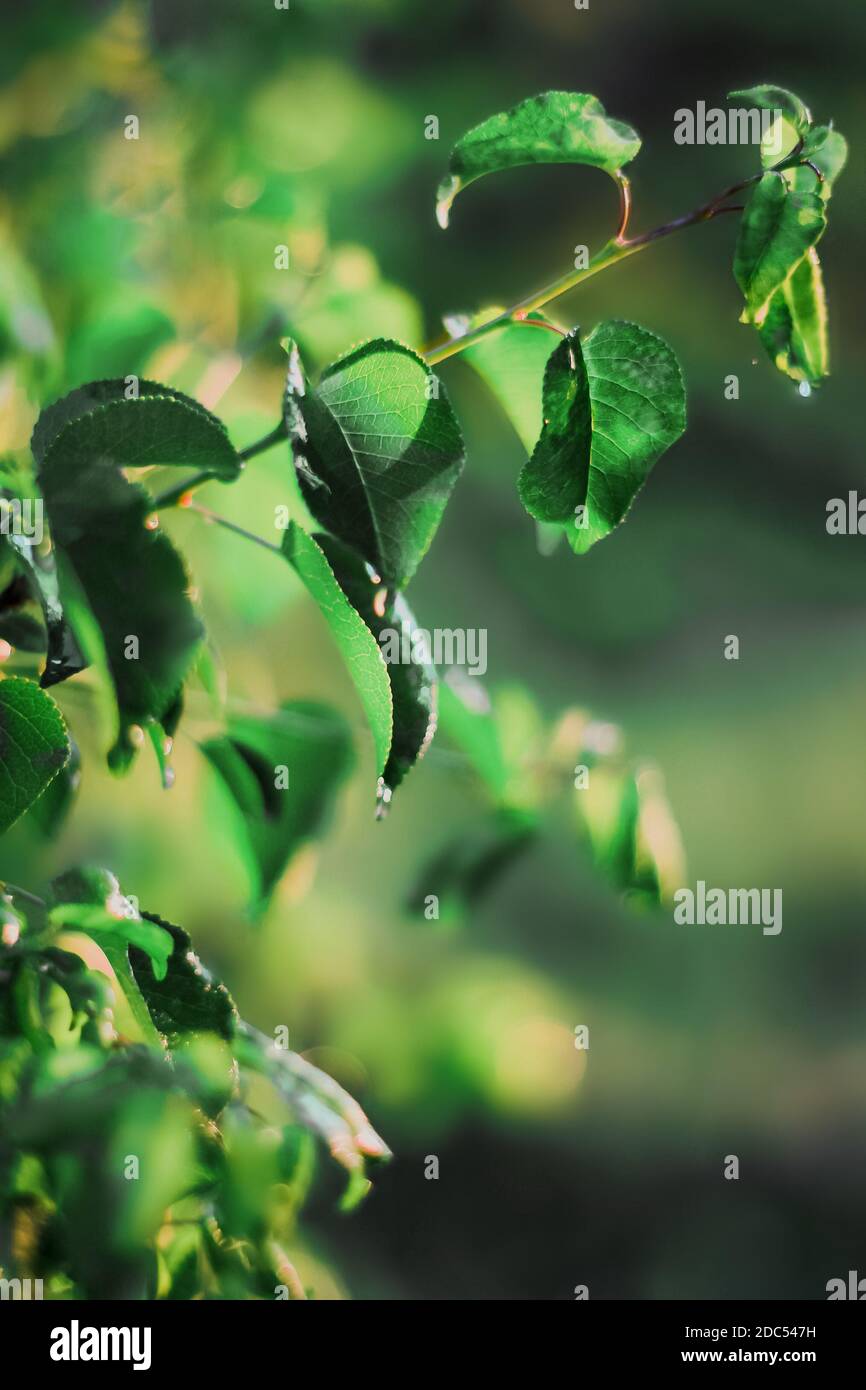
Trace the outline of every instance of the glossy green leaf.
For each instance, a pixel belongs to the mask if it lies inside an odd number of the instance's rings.
[[[796,381],[815,384],[829,373],[829,359],[826,298],[818,252],[812,247],[794,271],[771,298],[766,316],[759,329],[760,339],[768,354],[778,369]]]
[[[751,88],[728,92],[728,100],[765,110],[782,113],[802,137],[808,131],[812,120],[810,110],[797,95],[782,87],[770,84],[762,84]]]
[[[296,348],[291,351],[284,410],[300,487],[310,511],[324,529],[359,551],[390,586],[405,587],[430,545],[463,464],[463,442],[455,416],[436,376],[413,350],[392,340],[376,339],[361,346],[327,368],[315,389],[304,379]]]
[[[437,195],[437,219],[446,228],[454,199],[461,190],[484,175],[528,164],[570,163],[595,166],[612,175],[636,156],[641,146],[640,138],[631,126],[608,116],[598,98],[587,94],[553,91],[526,99],[507,111],[492,116],[470,130],[458,140],[451,154],[448,177],[440,185]]]
[[[32,681],[16,677],[0,679],[0,834],[5,833],[41,796],[60,772],[70,756],[70,744],[64,720],[54,701]]]
[[[373,736],[378,772],[384,771],[391,747],[393,706],[390,682],[380,649],[370,629],[346,595],[318,538],[310,536],[293,521],[286,530],[282,544],[283,553],[293,566],[318,605],[332,632],[357,690]]]
[[[613,320],[598,326],[581,345],[575,332],[563,340],[550,357],[544,380],[544,425],[536,449],[520,475],[519,490],[524,506],[538,520],[561,525],[575,553],[583,553],[622,521],[654,463],[685,429],[685,395],[679,366],[671,349],[657,336],[634,324]]]
[[[337,792],[352,764],[351,731],[341,716],[325,705],[303,701],[288,701],[271,715],[234,717],[229,723],[226,733],[201,743],[201,750],[214,767],[236,807],[239,839],[248,849],[250,873],[255,885],[254,912],[263,912],[273,890],[298,848],[319,834],[331,812]]]
[[[413,614],[402,595],[385,589],[358,553],[331,537],[320,535],[315,538],[325,554],[341,589],[373,635],[386,666],[393,704],[393,731],[389,755],[380,779],[379,803],[383,810],[387,807],[396,788],[426,750],[435,732],[437,684],[436,675]]]
[[[771,297],[791,274],[811,246],[815,245],[825,229],[826,221],[822,199],[815,192],[792,192],[782,174],[768,172],[764,174],[754,191],[743,215],[734,258],[734,274],[746,301],[743,318],[760,326],[767,314]]]

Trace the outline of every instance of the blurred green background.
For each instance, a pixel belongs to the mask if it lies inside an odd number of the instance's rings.
[[[271,708],[289,696],[331,699],[357,726],[358,764],[325,841],[296,859],[261,927],[245,919],[249,884],[222,794],[195,743],[214,726],[206,697],[193,695],[175,750],[176,786],[166,794],[148,756],[118,782],[99,763],[91,691],[78,680],[56,692],[84,752],[80,801],[58,844],[45,849],[22,828],[0,846],[0,874],[35,889],[73,861],[100,859],[144,907],[183,924],[259,1028],[289,1025],[292,1044],[356,1094],[397,1155],[357,1214],[340,1217],[325,1179],[307,1218],[297,1267],[321,1298],[569,1298],[584,1283],[593,1298],[822,1298],[827,1280],[866,1265],[866,1044],[863,1031],[866,618],[862,538],[826,535],[826,501],[861,485],[863,168],[865,11],[842,0],[762,7],[749,0],[595,0],[582,12],[565,0],[293,0],[285,12],[265,0],[49,3],[8,13],[0,75],[0,453],[25,448],[38,406],[89,378],[140,372],[191,392],[220,413],[242,447],[276,422],[287,333],[298,338],[310,369],[378,333],[421,345],[441,337],[441,315],[514,300],[571,266],[575,244],[601,245],[617,217],[614,187],[592,169],[525,169],[482,182],[459,201],[446,234],[434,222],[434,192],[454,138],[481,118],[547,87],[592,92],[645,138],[633,171],[635,231],[686,211],[758,165],[756,150],[674,145],[674,111],[763,80],[790,86],[852,143],[821,252],[830,302],[832,378],[807,400],[774,370],[745,326],[731,270],[734,218],[691,229],[583,286],[557,309],[566,324],[628,316],[665,336],[683,362],[690,429],[658,468],[623,529],[581,560],[564,549],[543,559],[514,487],[522,450],[488,393],[458,359],[441,370],[468,437],[469,464],[411,594],[421,625],[488,629],[489,685],[515,684],[549,721],[574,704],[622,725],[630,752],[661,768],[689,860],[688,883],[783,888],[784,930],[676,926],[669,911],[635,913],[594,872],[566,817],[460,923],[428,922],[404,906],[422,863],[485,813],[484,796],[456,753],[436,742],[380,824],[373,820],[374,759],[351,688],[320,616],[285,565],[187,514],[163,519],[189,560],[234,708]],[[292,491],[285,449],[260,458],[230,492],[211,484],[202,499],[260,533]],[[725,1155],[740,1156],[740,1182],[722,1179]],[[740,636],[740,661],[722,659],[725,635]],[[574,1050],[575,1025],[590,1025],[589,1053]],[[122,138],[126,115],[140,117],[139,142]],[[727,374],[740,376],[740,400],[724,399]],[[273,268],[277,244],[289,246],[290,269]],[[426,1156],[439,1156],[439,1181],[424,1179]],[[423,137],[429,114],[439,117],[439,141]]]

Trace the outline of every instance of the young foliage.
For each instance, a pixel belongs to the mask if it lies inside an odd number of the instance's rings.
[[[437,217],[441,226],[446,228],[454,199],[461,190],[484,175],[528,164],[570,163],[592,165],[613,176],[638,153],[642,140],[627,123],[609,118],[598,98],[586,94],[552,91],[525,100],[506,112],[492,116],[462,136],[452,151],[448,176],[440,186],[437,196]]]
[[[744,319],[760,327],[767,315],[771,298],[820,238],[827,226],[823,200],[814,192],[795,192],[790,190],[782,172],[767,171],[754,191],[744,214],[734,257],[734,273],[746,301]]]

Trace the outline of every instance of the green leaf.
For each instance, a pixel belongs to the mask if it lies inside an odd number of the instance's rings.
[[[653,906],[669,900],[676,886],[683,881],[685,870],[681,840],[669,806],[660,774],[653,767],[605,766],[603,762],[592,768],[588,786],[575,794],[581,828],[588,840],[594,864],[615,887],[637,902]]]
[[[685,395],[679,366],[671,349],[657,336],[635,324],[613,320],[597,326],[582,345],[575,332],[567,336],[550,357],[544,380],[544,426],[535,451],[520,475],[519,490],[524,506],[538,520],[561,525],[575,553],[583,553],[621,523],[654,463],[685,429]]]
[[[236,477],[242,465],[221,423],[200,405],[172,389],[142,380],[137,399],[126,399],[124,380],[93,383],[77,390],[42,413],[34,431],[32,445],[54,543],[61,556],[60,572],[68,564],[99,626],[118,704],[121,735],[110,759],[114,767],[125,767],[133,755],[125,735],[130,725],[165,720],[174,705],[202,633],[188,596],[189,582],[182,560],[164,535],[151,525],[152,501],[146,490],[125,480],[121,468],[175,463],[208,469],[223,480]]]
[[[14,558],[17,572],[5,595],[3,636],[13,644],[29,651],[46,652],[46,664],[40,680],[41,687],[46,688],[82,670],[87,664],[77,644],[60,598],[55,555],[43,542],[36,542],[35,530],[32,538],[13,529],[4,540],[3,552]],[[20,504],[24,517],[35,513],[23,509],[43,506],[42,499],[36,497],[35,482],[30,471],[9,467],[2,470],[2,494],[6,499]],[[32,598],[34,594],[41,610],[41,622]]]
[[[167,386],[142,378],[132,387],[126,377],[89,383],[76,389],[41,412],[30,443],[40,472],[50,476],[58,468],[66,475],[66,486],[71,489],[69,474],[86,467],[88,455],[102,457],[116,467],[140,467],[162,465],[181,465],[210,470],[218,478],[229,481],[237,477],[243,465],[221,421],[197,401]],[[137,397],[127,394],[137,388]]]
[[[92,866],[83,866],[66,872],[52,881],[48,924],[55,929],[82,932],[91,938],[103,951],[124,993],[133,1016],[145,1041],[162,1048],[162,1039],[154,1025],[130,963],[129,950],[133,946],[148,955],[156,980],[164,980],[174,945],[171,935],[158,924],[142,918],[133,901],[121,893],[117,878],[108,870]]]
[[[812,117],[808,108],[800,98],[785,88],[769,84],[763,84],[751,88],[728,92],[728,100],[741,102],[747,105],[774,112],[781,112],[801,136],[805,135],[811,124]]]
[[[429,895],[435,895],[439,900],[440,920],[448,920],[476,907],[501,880],[504,873],[530,846],[537,837],[539,827],[538,818],[531,812],[517,808],[500,807],[491,812],[443,846],[419,874],[410,895],[407,906],[414,915],[422,915]]]
[[[588,496],[593,423],[589,378],[580,342],[579,330],[568,334],[552,353],[546,367],[543,385],[543,427],[531,457],[521,472],[519,486],[521,499],[528,512],[539,521],[564,523],[574,521],[577,508],[585,503]]]
[[[437,219],[443,228],[447,226],[451,206],[458,192],[483,175],[528,164],[569,163],[591,165],[613,175],[638,154],[642,141],[631,126],[609,117],[598,99],[588,94],[552,91],[525,100],[507,111],[492,116],[470,130],[458,140],[451,154],[448,177],[440,185],[437,195]]]
[[[829,126],[819,126],[812,129],[806,139],[799,159],[804,162],[807,158],[823,174],[823,182],[818,181],[813,170],[803,163],[785,170],[786,180],[795,191],[817,193],[825,203],[829,201],[836,180],[846,164],[848,155],[848,145],[844,135]]]
[[[292,346],[284,404],[284,412],[301,490],[312,515],[328,532],[358,550],[391,587],[405,587],[430,545],[463,464],[463,442],[455,416],[436,376],[417,353],[396,341],[377,339],[362,345],[326,368],[316,389],[305,382],[296,349]]]
[[[279,1048],[268,1038],[246,1024],[242,1024],[237,1056],[243,1065],[266,1076],[301,1124],[322,1139],[327,1145],[333,1158],[349,1173],[349,1183],[341,1204],[343,1210],[350,1209],[371,1185],[365,1178],[366,1160],[387,1160],[392,1156],[389,1148],[374,1129],[362,1108],[337,1082],[295,1052]]]
[[[445,680],[439,690],[439,722],[443,734],[466,754],[496,801],[505,800],[509,779],[509,767],[504,755],[497,722],[492,716],[489,700],[485,694],[479,708],[469,703],[469,691],[475,691],[474,685],[467,692]]]
[[[522,322],[512,322],[487,334],[461,353],[461,358],[475,369],[496,397],[529,455],[533,450],[543,424],[542,405],[542,383],[553,340],[550,329],[536,328],[531,324],[550,325],[550,320],[535,310]],[[500,313],[500,309],[491,309],[474,317],[467,326],[467,331],[473,330]]]
[[[52,839],[59,833],[70,811],[79,787],[81,775],[81,760],[79,748],[70,736],[70,755],[66,764],[48,787],[33,805],[28,818],[45,838]]]
[[[97,942],[111,959],[110,952],[120,949],[125,956],[127,947],[134,946],[147,955],[157,980],[165,980],[168,962],[174,943],[169,933],[160,926],[143,919],[132,901],[121,893],[117,879],[107,871],[98,869],[71,870],[52,882],[52,906],[49,912],[49,922],[53,927],[83,932]]]
[[[70,744],[64,720],[53,699],[31,681],[16,676],[0,680],[0,834],[5,833],[39,798],[65,765],[70,755]]]
[[[394,791],[429,746],[436,728],[437,678],[413,614],[403,596],[383,587],[370,568],[355,551],[331,537],[320,535],[316,539],[324,552],[340,587],[373,635],[386,666],[393,704],[393,733],[388,759],[382,771],[378,793],[379,807],[383,811],[387,808]]]
[[[815,192],[793,192],[781,174],[768,172],[764,174],[754,191],[743,215],[734,258],[734,274],[747,302],[743,318],[759,326],[767,315],[770,300],[775,292],[793,272],[811,246],[817,242],[827,225],[823,202]]]
[[[828,374],[829,364],[826,300],[818,252],[812,247],[794,271],[771,298],[766,316],[759,329],[761,342],[777,368],[795,381],[815,384]]]
[[[542,427],[542,384],[552,342],[551,331],[560,331],[541,312],[533,311],[520,321],[513,321],[489,333],[462,352],[462,358],[474,368],[495,396],[525,448],[527,456],[532,453]],[[537,522],[537,539],[539,554],[550,555],[563,538],[561,529],[542,522]],[[486,310],[468,321],[466,332],[501,314],[500,309]]]
[[[378,774],[383,772],[388,758],[392,735],[392,698],[388,673],[379,647],[369,628],[344,593],[320,544],[293,521],[285,532],[282,544],[283,553],[293,566],[321,610],[333,634],[357,690],[373,736]]]
[[[343,718],[327,706],[311,702],[289,700],[275,714],[231,718],[226,733],[201,743],[201,749],[218,773],[238,812],[240,833],[248,849],[250,873],[255,883],[254,913],[261,914],[293,854],[303,844],[319,834],[332,809],[337,790],[350,769],[352,758],[351,733]]]
[[[170,935],[174,948],[168,958],[166,973],[158,978],[150,954],[134,946],[130,949],[129,958],[132,971],[155,1026],[171,1046],[177,1044],[183,1034],[210,1031],[229,1041],[235,1036],[239,1020],[236,1007],[226,987],[207,970],[193,950],[188,934],[180,928],[154,914],[142,913],[144,920]]]

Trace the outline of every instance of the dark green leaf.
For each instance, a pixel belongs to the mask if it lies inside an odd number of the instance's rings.
[[[192,948],[189,935],[180,928],[153,914],[142,913],[143,918],[169,934],[173,942],[173,949],[167,963],[167,970],[163,978],[158,978],[147,953],[134,946],[130,948],[129,957],[131,968],[155,1026],[171,1045],[176,1044],[182,1034],[210,1031],[227,1040],[234,1038],[238,1023],[237,1010],[227,988],[205,968]]]
[[[11,506],[18,505],[25,520],[30,519],[32,525],[12,528],[3,545],[4,575],[8,575],[9,587],[4,596],[4,638],[25,650],[46,653],[46,666],[39,683],[46,688],[84,669],[86,662],[77,644],[60,599],[55,556],[41,537],[41,524],[37,528],[35,507],[42,508],[43,502],[36,494],[35,480],[29,470],[10,467],[3,470],[2,495]],[[13,561],[12,571],[8,570],[5,560],[7,556]]]
[[[520,474],[519,489],[525,507],[536,519],[561,525],[574,551],[583,553],[622,521],[654,463],[685,429],[685,395],[679,366],[671,349],[655,335],[635,324],[613,321],[599,325],[581,345],[572,333],[552,353],[544,379],[544,427],[533,455]]]
[[[388,585],[403,589],[429,547],[463,464],[463,443],[457,421],[437,378],[414,350],[394,341],[380,339],[365,343],[326,369],[317,388],[305,383],[296,350],[292,349],[284,404],[285,416],[301,490],[309,509],[323,528],[359,551]]]
[[[589,490],[590,460],[593,437],[593,420],[589,381],[578,330],[567,335],[550,356],[545,371],[542,396],[544,424],[531,458],[522,470],[519,485],[521,499],[529,514],[541,521],[565,523],[574,521],[577,508],[586,503]]]
[[[10,676],[0,681],[0,835],[34,804],[58,774],[69,758],[70,745],[63,717],[53,700],[32,681]]]
[[[29,821],[35,825],[43,836],[49,839],[57,835],[64,823],[77,793],[81,775],[81,761],[79,748],[70,736],[70,755],[68,761],[50,785],[34,804],[29,814]]]
[[[386,665],[393,703],[393,732],[389,755],[380,780],[379,803],[384,811],[396,788],[427,749],[435,731],[437,682],[436,675],[413,614],[402,595],[384,588],[358,553],[331,537],[320,535],[315,538],[325,554],[340,587],[373,635]]]
[[[34,429],[31,446],[40,473],[71,492],[74,474],[86,468],[89,459],[98,456],[118,468],[164,465],[182,465],[209,470],[224,481],[234,479],[243,465],[221,421],[197,401],[165,385],[147,380],[121,378],[87,383],[43,410]],[[56,470],[61,474],[60,480],[52,480]]]
[[[609,117],[597,98],[588,94],[552,91],[525,100],[509,110],[492,116],[473,128],[458,140],[451,155],[448,177],[441,184],[437,194],[437,217],[442,228],[447,226],[451,206],[458,192],[483,175],[522,165],[544,163],[570,163],[590,165],[613,174],[635,157],[641,146],[640,137],[629,125]]]
[[[283,553],[293,566],[318,605],[332,632],[357,690],[373,735],[378,773],[382,773],[388,759],[392,734],[392,699],[388,673],[376,640],[342,589],[320,544],[293,521],[286,530],[282,544]]]
[[[184,565],[167,538],[149,523],[153,503],[144,488],[128,482],[119,469],[162,463],[206,467],[225,479],[236,476],[241,464],[220,422],[204,408],[168,388],[141,381],[138,399],[125,399],[123,381],[91,383],[43,412],[33,433],[33,449],[54,543],[62,556],[61,579],[68,566],[98,624],[115,691],[120,718],[120,737],[111,764],[123,768],[133,755],[125,735],[129,725],[166,720],[191,662],[202,630],[188,597],[189,584]]]
[[[174,947],[173,937],[162,926],[142,918],[134,903],[121,893],[117,878],[109,871],[90,865],[65,872],[52,882],[48,922],[55,929],[82,932],[96,942],[103,951],[123,990],[132,1013],[146,1041],[161,1047],[162,1041],[154,1025],[129,961],[129,947],[136,947],[150,958],[155,978],[165,980],[167,964]]]
[[[757,185],[743,215],[734,258],[734,274],[747,302],[743,318],[760,326],[767,314],[771,298],[821,236],[827,224],[822,200],[815,192],[792,192],[782,174],[767,172]]]
[[[255,912],[262,912],[291,857],[302,844],[319,834],[330,812],[338,789],[352,764],[351,732],[342,717],[329,707],[311,702],[289,701],[272,715],[235,717],[230,721],[226,734],[205,741],[200,748],[217,771],[239,813],[239,829],[249,852],[249,865],[256,891]]]
[[[439,920],[447,920],[476,906],[501,880],[506,871],[532,843],[538,833],[538,819],[532,812],[514,808],[498,808],[445,844],[418,876],[409,898],[408,907],[414,915],[423,915],[427,898],[433,895],[438,899]]]

